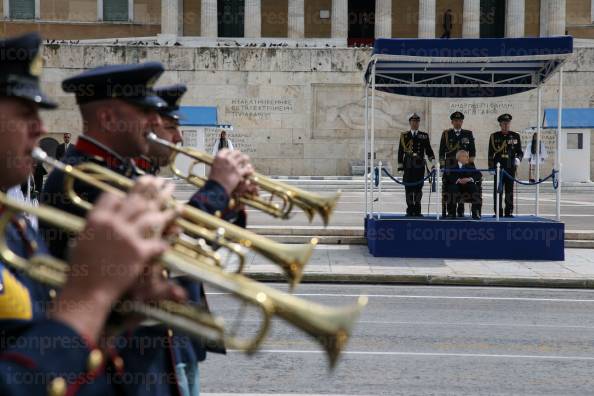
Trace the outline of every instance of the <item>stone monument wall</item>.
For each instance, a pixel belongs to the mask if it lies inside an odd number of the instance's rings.
[[[371,53],[368,49],[252,48],[211,48],[49,45],[44,50],[46,68],[43,78],[49,94],[57,98],[61,105],[60,110],[44,113],[50,132],[59,139],[61,133],[68,131],[75,135],[82,128],[74,97],[61,92],[60,81],[87,68],[105,64],[132,63],[153,60],[162,62],[168,70],[157,84],[185,83],[189,88],[182,105],[218,106],[220,122],[233,124],[235,130],[229,134],[237,147],[248,152],[262,173],[281,175],[349,175],[352,163],[363,160],[364,96],[363,75]],[[423,115],[421,128],[430,132],[433,146],[437,150],[442,130],[450,126],[449,113],[458,110],[466,114],[465,128],[474,130],[478,145],[478,166],[485,166],[489,134],[497,129],[496,117],[503,112],[514,114],[513,129],[519,132],[536,124],[536,91],[503,98],[458,100],[446,99],[430,100],[377,93],[376,144],[378,158],[394,164],[400,132],[407,129],[406,115],[414,111]],[[565,83],[565,107],[590,107],[594,101],[594,48],[579,48],[566,66]],[[543,108],[557,107],[558,77],[554,76],[546,85],[543,94]],[[211,147],[216,131],[207,133],[207,147]]]

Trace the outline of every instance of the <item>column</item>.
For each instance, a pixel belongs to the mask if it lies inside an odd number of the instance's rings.
[[[257,38],[261,37],[261,0],[245,0],[245,6],[244,29],[244,36],[247,38]]]
[[[549,13],[550,1],[548,0],[540,0],[540,29],[539,27],[540,35],[541,37],[545,37],[549,35],[548,33],[549,21]]]
[[[180,0],[161,0],[161,34],[169,36],[181,36],[183,33],[183,27],[182,23],[183,5]]]
[[[463,38],[480,38],[480,16],[481,12],[480,5],[480,0],[464,0],[463,11]]]
[[[376,0],[375,19],[375,38],[392,38],[392,0]]]
[[[418,38],[435,38],[436,18],[436,0],[419,0],[419,9],[418,32]]]
[[[521,37],[525,37],[525,0],[507,0],[506,9],[506,32],[504,36],[514,38]]]
[[[217,0],[201,0],[201,36],[205,37],[216,38],[218,35],[218,25],[217,4]]]
[[[331,21],[332,27],[331,25],[332,38],[348,39],[348,0],[332,0]]]
[[[566,25],[566,0],[550,0],[549,18],[548,31],[548,36],[560,36],[565,35]]]
[[[304,0],[289,0],[288,5],[288,37],[297,39],[304,38],[304,26],[305,28],[304,7],[305,7]]]

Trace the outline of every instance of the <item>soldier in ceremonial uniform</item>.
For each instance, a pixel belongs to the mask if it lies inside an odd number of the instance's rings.
[[[476,153],[475,140],[472,131],[468,130],[462,128],[465,117],[463,113],[456,111],[450,115],[452,128],[443,131],[440,143],[439,152],[440,167],[443,169],[457,166],[456,154],[459,150],[463,150],[469,153],[470,159],[470,163],[474,163]],[[453,196],[447,192],[446,174],[442,177],[444,188],[442,194],[442,216],[446,217],[447,198]],[[461,206],[462,214],[464,210],[463,203]]]
[[[410,130],[401,134],[400,139],[398,153],[398,170],[404,172],[402,180],[406,183],[418,183],[420,184],[409,186],[405,186],[407,208],[406,215],[410,217],[422,217],[421,210],[422,191],[423,185],[422,180],[424,179],[426,166],[425,159],[425,155],[433,164],[435,161],[435,156],[430,144],[429,134],[419,131],[420,117],[417,113],[413,113],[409,117]]]
[[[43,285],[0,259],[0,394],[4,396],[19,395],[109,395],[122,394],[114,382],[122,372],[124,361],[111,359],[98,346],[106,321],[114,303],[130,290],[150,264],[166,247],[159,234],[147,235],[148,231],[165,227],[174,214],[160,211],[159,205],[144,198],[148,192],[162,187],[162,181],[144,178],[125,199],[106,194],[101,197],[96,206],[89,214],[83,235],[96,235],[94,239],[80,238],[70,252],[70,265],[75,276],[69,277],[59,292]],[[43,70],[40,50],[41,38],[34,32],[20,37],[0,41],[0,159],[0,192],[5,193],[10,187],[24,182],[33,169],[34,161],[31,154],[41,136],[47,133],[39,114],[39,109],[51,109],[57,106],[39,88],[39,76]],[[11,218],[3,236],[12,252],[25,259],[47,252],[44,241],[23,215],[16,215]],[[149,290],[140,301],[158,299],[162,295]],[[181,291],[169,289],[165,283],[167,293]],[[0,207],[0,213],[8,209]]]
[[[163,128],[163,120],[160,113],[167,109],[168,104],[154,92],[153,85],[164,70],[160,63],[150,62],[145,64],[108,66],[92,69],[63,81],[63,89],[76,95],[85,128],[75,145],[63,158],[64,162],[75,165],[91,161],[134,179],[138,174],[133,159],[149,155],[150,142],[145,138],[148,133]],[[142,373],[150,371],[150,376],[165,379],[154,384],[126,383],[127,392],[135,394],[146,388],[152,395],[187,394],[194,396],[199,394],[198,363],[206,358],[206,346],[192,340],[184,334],[175,334],[162,326],[152,326],[138,329],[127,346],[119,351],[126,359],[128,371]],[[222,212],[228,207],[230,194],[251,170],[248,158],[239,152],[224,151],[217,155],[213,164],[209,182],[196,193],[196,206],[209,213]],[[81,209],[71,203],[64,192],[64,178],[62,172],[55,171],[50,174],[45,187],[43,197],[46,202],[70,212],[83,214]],[[201,284],[181,280],[190,299],[197,304],[204,304]],[[50,229],[52,235],[59,235],[49,244],[56,255],[63,255],[69,237]],[[97,190],[83,183],[75,183],[75,191],[92,203],[98,194]],[[150,339],[150,347],[140,351],[134,348],[135,339]],[[153,277],[161,277],[158,272]]]
[[[181,118],[180,105],[181,99],[187,90],[186,86],[181,84],[156,88],[155,93],[168,104],[165,108],[158,109],[163,123],[154,129],[154,133],[160,138],[174,144],[180,144],[183,140],[179,124]],[[170,165],[172,159],[171,152],[168,148],[158,144],[150,144],[148,155],[135,160],[137,166],[147,173],[156,174],[161,167]],[[217,173],[226,172],[220,167],[211,167],[210,180],[206,183],[211,183],[216,180],[225,187],[226,191],[235,198],[236,203],[239,197],[245,194],[258,195],[258,188],[247,181],[241,181],[232,191],[230,186],[224,186],[225,180]],[[242,206],[227,207],[221,214],[224,219],[244,228],[247,226],[247,213]],[[204,201],[204,191],[200,190],[190,198],[189,204],[201,209]],[[223,150],[219,155],[230,155],[229,150]],[[247,164],[249,172],[254,172],[250,163]],[[244,156],[245,160],[249,160],[248,156]]]
[[[517,166],[519,166],[523,157],[523,153],[521,143],[521,138],[519,134],[510,130],[510,126],[512,118],[511,114],[504,114],[497,117],[501,130],[490,135],[488,157],[489,168],[494,169],[499,162],[502,171],[505,170],[511,177],[515,178]],[[496,207],[496,203],[498,180],[495,176],[494,195],[494,210],[496,214],[499,209],[499,216],[513,217],[513,205],[514,181],[508,177],[503,177],[503,183],[505,195],[505,212],[502,205],[503,193],[499,195],[499,208]]]

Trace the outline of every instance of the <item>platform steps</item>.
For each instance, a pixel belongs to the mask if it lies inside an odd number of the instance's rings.
[[[319,244],[334,245],[365,245],[366,242],[363,236],[363,227],[328,227],[328,228],[309,226],[249,226],[250,230],[282,243],[308,243],[313,237],[318,238]],[[594,231],[570,231],[565,232],[565,244],[566,248],[575,248],[594,249]]]

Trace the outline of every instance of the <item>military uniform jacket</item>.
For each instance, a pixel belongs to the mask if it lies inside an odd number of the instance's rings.
[[[417,180],[423,177],[425,170],[425,156],[427,156],[429,160],[433,160],[435,156],[430,144],[429,134],[421,131],[418,131],[414,137],[411,131],[401,133],[398,152],[398,170],[404,170],[404,181]]]
[[[500,131],[494,133],[490,135],[488,154],[488,160],[489,168],[495,169],[497,163],[500,163],[502,168],[508,170],[515,170],[515,159],[523,160],[523,153],[521,143],[521,138],[518,133],[511,131],[506,134],[504,134]]]
[[[476,150],[474,137],[472,131],[463,129],[457,135],[453,127],[444,131],[441,138],[439,152],[439,158],[441,167],[443,168],[457,165],[456,154],[459,150],[464,150],[468,152],[471,159],[476,158]]]
[[[125,362],[126,373],[135,377],[137,381],[130,381],[123,384],[127,394],[175,395],[181,393],[177,388],[177,384],[184,381],[175,368],[181,364],[190,369],[206,357],[207,347],[202,343],[182,334],[173,334],[163,326],[140,327],[134,334],[128,334],[120,340],[118,352]],[[62,161],[73,166],[90,161],[97,163],[119,173],[132,178],[138,177],[139,173],[133,162],[122,158],[108,149],[82,135],[76,144],[69,148]],[[50,173],[45,185],[41,202],[76,215],[85,216],[84,212],[70,201],[64,192],[64,177],[62,172],[55,170]],[[211,181],[199,191],[205,198],[200,201],[199,208],[212,213],[227,207],[229,199],[223,187]],[[39,224],[44,234],[49,238],[48,242],[52,254],[64,258],[70,236],[44,224]],[[200,283],[179,280],[188,293],[189,299],[195,303],[205,306],[203,287]],[[100,191],[81,182],[75,182],[75,190],[86,200],[93,202],[100,196]],[[143,383],[152,380],[151,384]],[[139,346],[144,346],[141,351]]]
[[[120,374],[107,360],[101,359],[91,366],[91,353],[95,348],[93,343],[64,323],[47,318],[46,310],[55,292],[25,275],[0,262],[0,395],[6,396],[19,395],[47,395],[49,390],[60,388],[69,395],[83,395],[106,396],[118,394],[118,388],[113,383],[114,376]],[[29,258],[33,253],[40,254],[48,252],[40,236],[22,216],[15,216],[7,229],[7,243],[11,250],[20,257]],[[65,381],[66,387],[62,388],[58,386]]]

